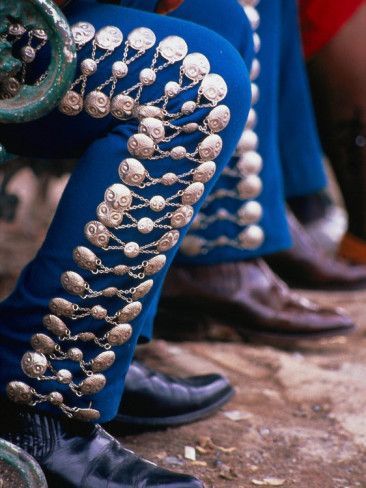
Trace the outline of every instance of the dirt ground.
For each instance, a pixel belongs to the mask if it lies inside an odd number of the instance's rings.
[[[291,349],[280,349],[268,346],[234,342],[168,343],[160,339],[138,351],[152,366],[175,374],[184,375],[218,372],[227,375],[235,386],[236,394],[232,401],[213,417],[194,424],[175,429],[123,435],[123,443],[140,455],[170,469],[193,474],[205,481],[207,488],[252,488],[256,486],[273,486],[309,488],[366,488],[366,291],[353,292],[303,292],[321,302],[346,308],[360,327],[350,338],[341,338],[308,344],[294,344]],[[43,226],[33,226],[34,222],[46,222],[50,212],[45,211],[29,217],[29,203],[20,213],[22,224],[0,224],[0,296],[4,296],[12,287],[19,269],[35,251],[43,235]],[[193,446],[197,461],[185,458],[185,446]]]

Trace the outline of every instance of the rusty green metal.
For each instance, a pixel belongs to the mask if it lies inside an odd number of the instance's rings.
[[[33,457],[32,457],[23,450],[7,441],[0,439],[0,486],[6,488],[47,488],[47,483],[44,475],[39,465]]]
[[[66,19],[58,7],[50,0],[0,0],[0,80],[15,74],[21,69],[21,62],[12,56],[11,45],[4,37],[11,22],[18,21],[28,30],[35,29],[44,29],[47,33],[52,51],[52,57],[47,76],[37,86],[23,85],[17,95],[11,98],[0,100],[0,123],[22,123],[42,117],[55,108],[71,84],[75,74],[76,64],[76,51],[71,31]]]

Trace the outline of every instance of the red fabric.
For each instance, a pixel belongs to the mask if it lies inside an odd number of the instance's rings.
[[[366,0],[300,0],[300,12],[304,49],[306,58],[313,56],[319,50],[329,41],[352,15],[355,11]]]
[[[182,0],[162,0],[158,2],[157,10],[156,8],[157,13],[167,13],[174,10],[179,7],[179,5],[184,1]]]

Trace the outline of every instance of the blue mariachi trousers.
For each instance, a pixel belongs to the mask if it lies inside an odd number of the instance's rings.
[[[260,63],[260,74],[254,82],[258,85],[260,96],[254,107],[257,114],[257,124],[254,129],[258,137],[259,143],[257,150],[263,161],[263,168],[259,175],[262,182],[262,191],[256,199],[264,211],[258,223],[263,230],[264,238],[262,245],[249,249],[245,246],[234,247],[223,242],[208,251],[198,252],[201,244],[183,246],[175,261],[180,264],[198,265],[251,259],[288,248],[291,244],[286,221],[285,198],[313,193],[325,187],[326,180],[322,158],[322,151],[319,143],[301,48],[296,5],[296,0],[261,0],[257,7],[261,22],[257,31],[262,44],[256,56]],[[188,235],[213,242],[225,238],[235,242],[239,233],[247,228],[247,223],[232,222],[232,218],[246,203],[246,198],[213,198],[222,189],[237,192],[236,188],[241,179],[223,176],[212,191],[213,201],[202,210],[203,228],[193,226]],[[182,6],[172,14],[181,17],[199,19],[200,23],[214,29],[220,25],[220,32],[244,55],[236,31],[226,19],[220,23],[218,13],[210,15],[211,6],[204,10],[205,0],[192,1],[186,0]],[[235,169],[238,159],[233,158],[228,166]],[[224,215],[215,220],[214,216],[224,211]],[[222,0],[222,11],[227,3]],[[140,4],[147,3],[141,0]]]
[[[259,139],[258,152],[263,158],[263,168],[261,172],[262,190],[256,201],[261,205],[263,212],[259,222],[264,234],[263,244],[252,249],[240,246],[220,245],[205,253],[199,252],[201,246],[194,246],[192,253],[189,244],[183,246],[175,259],[176,264],[200,265],[251,259],[288,248],[291,244],[286,218],[285,207],[285,197],[309,194],[318,191],[326,185],[321,148],[319,143],[301,49],[296,4],[295,0],[261,0],[257,7],[260,18],[260,24],[257,32],[262,43],[257,57],[260,63],[260,75],[255,81],[259,88],[260,97],[254,108],[257,114],[257,124],[254,129]],[[205,0],[185,0],[181,6],[169,15],[196,22],[220,33],[238,50],[250,70],[254,54],[250,29],[245,28],[246,37],[238,28],[233,28],[237,21],[239,3],[223,0],[209,3]],[[200,229],[193,225],[185,242],[193,238],[202,238],[213,242],[223,236],[235,242],[239,233],[247,228],[247,222],[238,224],[229,219],[249,201],[245,199],[219,198],[202,210],[197,219],[203,214],[204,220],[214,219],[211,224]],[[234,192],[240,179],[222,176],[214,188],[212,194],[223,189]],[[155,3],[148,0],[127,0],[137,8],[148,10],[155,7]],[[148,340],[153,335],[153,319],[145,324],[143,334]],[[235,169],[239,158],[233,157],[228,166]],[[215,219],[215,215],[224,212],[223,218]]]
[[[58,414],[62,410],[71,416],[105,422],[115,417],[123,390],[124,378],[145,324],[150,322],[164,277],[188,228],[188,223],[197,212],[232,155],[244,127],[250,104],[250,89],[248,73],[242,58],[229,42],[209,29],[184,21],[121,7],[78,0],[64,10],[71,25],[83,21],[79,31],[85,34],[85,22],[93,24],[97,30],[107,26],[118,26],[125,36],[139,26],[153,30],[161,46],[157,52],[154,46],[129,64],[128,74],[117,82],[115,93],[135,94],[128,89],[140,80],[146,80],[143,90],[137,89],[140,99],[132,118],[122,121],[109,115],[100,118],[105,106],[105,95],[93,91],[110,77],[112,63],[121,60],[122,46],[108,54],[88,81],[86,93],[93,119],[83,111],[72,118],[57,110],[37,121],[16,126],[6,125],[0,127],[0,140],[9,150],[21,155],[58,158],[78,157],[79,161],[66,188],[44,243],[34,259],[23,271],[12,294],[0,304],[0,354],[2,367],[0,373],[1,394],[24,403],[36,403],[38,409]],[[242,10],[235,6],[235,21],[244,45],[248,36],[248,25]],[[63,100],[63,112],[78,111],[78,98],[74,91]],[[79,61],[93,56],[89,41],[79,52]],[[187,42],[189,53],[203,53],[185,58],[185,48],[180,39],[163,40],[168,36],[179,36]],[[41,74],[48,56],[41,52],[35,64]],[[100,39],[100,44],[114,42],[115,31]],[[126,104],[114,112],[121,117],[131,109]],[[152,36],[140,33],[130,37],[144,42]],[[159,109],[159,99],[166,94],[163,110]],[[169,64],[164,62],[175,57],[181,61]],[[208,70],[207,59],[212,73],[201,80]],[[162,129],[169,136],[162,141]]]

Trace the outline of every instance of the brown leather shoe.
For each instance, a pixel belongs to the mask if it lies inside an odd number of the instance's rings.
[[[262,259],[249,261],[202,266],[173,266],[167,277],[156,323],[156,328],[159,334],[170,340],[179,339],[183,336],[191,338],[194,327],[197,331],[210,321],[223,323],[234,326],[241,338],[304,340],[302,339],[316,339],[330,336],[347,334],[355,328],[352,320],[339,309],[322,307],[291,291],[286,284],[277,277]]]
[[[287,217],[293,241],[293,247],[289,250],[266,257],[267,262],[275,273],[292,286],[330,289],[351,289],[366,287],[366,266],[353,264],[347,262],[339,258],[334,258],[325,254],[292,213],[288,212]]]

